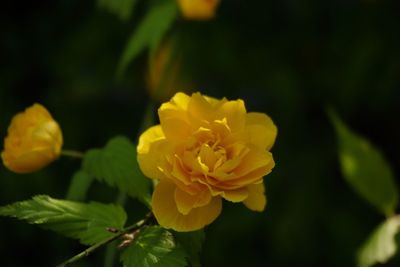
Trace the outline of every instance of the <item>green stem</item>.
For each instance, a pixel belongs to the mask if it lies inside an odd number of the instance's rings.
[[[106,248],[106,252],[104,260],[104,267],[113,267],[115,259],[116,252],[116,248],[114,244],[113,243],[109,243]],[[116,203],[122,206],[124,206],[126,202],[127,198],[127,194],[123,192],[119,192],[118,197],[117,195]]]
[[[145,217],[145,218],[126,228],[122,231],[112,236],[97,243],[83,251],[78,254],[77,254],[66,261],[56,266],[57,267],[65,267],[89,255],[99,248],[115,240],[128,233],[138,229],[142,228],[152,216],[152,212],[149,212]]]
[[[84,157],[84,153],[80,152],[81,151],[67,150],[62,150],[61,153],[61,155],[75,158],[80,158],[80,159]]]
[[[109,243],[106,248],[106,252],[104,260],[104,267],[113,267],[114,265],[115,258],[116,252],[116,248],[114,242],[110,243]]]

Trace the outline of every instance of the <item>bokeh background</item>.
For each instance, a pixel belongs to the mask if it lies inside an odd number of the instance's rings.
[[[265,213],[253,213],[241,205],[225,204],[223,214],[206,230],[207,236],[201,258],[205,267],[224,266],[355,266],[355,255],[358,248],[383,218],[354,192],[344,181],[339,170],[335,133],[325,113],[327,105],[333,107],[350,126],[378,146],[392,165],[400,185],[400,125],[400,31],[399,2],[366,0],[306,1],[222,0],[215,20],[203,22],[178,21],[171,31],[184,36],[182,68],[189,73],[196,88],[186,88],[213,96],[244,99],[248,110],[265,112],[273,118],[279,129],[278,139],[273,151],[277,165],[273,172],[265,178],[269,203]],[[115,82],[115,71],[126,41],[146,10],[146,1],[139,1],[131,20],[123,21],[97,6],[95,1],[62,0],[37,2],[6,1],[0,10],[0,138],[4,139],[11,116],[35,102],[45,104],[64,129],[65,148],[82,150],[103,146],[109,138],[122,133],[135,141],[146,106],[150,99],[146,84],[147,58],[145,52],[129,66],[121,82]],[[77,242],[10,218],[0,218],[0,266],[54,266],[83,249]],[[0,165],[0,205],[27,199],[36,194],[48,194],[57,198],[64,198],[71,176],[80,165],[80,161],[62,158],[50,166],[34,174],[15,175]],[[115,201],[116,192],[96,182],[89,191],[91,200]],[[104,249],[79,262],[76,267],[104,266]],[[144,210],[133,200],[126,205],[132,218],[142,216]],[[400,260],[398,256],[384,266],[399,266]]]

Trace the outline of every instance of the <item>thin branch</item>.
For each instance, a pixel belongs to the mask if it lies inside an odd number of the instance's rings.
[[[80,152],[81,151],[69,150],[62,150],[61,153],[61,155],[75,158],[80,158],[80,159],[84,157],[84,153]]]
[[[110,243],[109,243],[106,248],[106,252],[104,262],[104,267],[110,267],[114,266],[115,257],[116,253],[116,248],[114,244]],[[122,206],[124,206],[127,199],[127,194],[123,192],[119,192],[116,200],[116,204],[118,204]]]
[[[126,228],[122,231],[108,238],[103,240],[96,244],[77,254],[66,261],[56,266],[57,267],[65,267],[89,255],[99,248],[119,238],[128,233],[141,228],[142,227],[147,223],[152,216],[152,212],[149,212],[143,219],[130,226]]]

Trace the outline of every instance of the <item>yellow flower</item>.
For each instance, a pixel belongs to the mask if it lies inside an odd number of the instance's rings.
[[[4,140],[4,149],[1,154],[4,165],[9,169],[17,173],[26,173],[33,172],[45,166],[57,158],[60,154],[62,143],[63,142],[62,135],[59,125],[52,117],[45,107],[39,104],[35,104],[14,116],[8,129],[8,135]]]
[[[243,100],[229,101],[225,99],[219,100],[196,93],[191,96],[178,92],[169,102],[162,104],[158,111],[160,124],[150,128],[141,135],[137,149],[139,165],[144,174],[150,178],[159,180],[152,197],[152,207],[154,215],[161,226],[179,231],[192,231],[200,229],[214,221],[221,211],[223,199],[233,202],[243,202],[250,210],[263,211],[266,204],[266,198],[264,192],[263,176],[271,172],[274,162],[272,155],[269,151],[274,143],[277,132],[277,128],[269,117],[263,113],[247,112]]]
[[[182,12],[184,17],[188,19],[197,20],[207,20],[212,18],[215,16],[215,12],[218,5],[220,1],[218,0],[178,0],[178,3]]]

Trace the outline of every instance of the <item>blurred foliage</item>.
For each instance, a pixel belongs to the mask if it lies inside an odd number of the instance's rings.
[[[122,20],[124,21],[128,20],[131,16],[133,7],[137,1],[138,0],[97,0],[97,3],[100,8],[103,8],[116,15]]]
[[[384,215],[389,216],[393,215],[398,205],[398,193],[391,168],[378,149],[372,146],[367,140],[351,131],[332,110],[330,114],[338,136],[339,148],[339,158],[343,175],[346,180],[355,190],[358,193],[379,210]]]
[[[363,245],[359,253],[357,261],[359,267],[367,267],[372,266],[377,263],[385,263],[397,253],[397,247],[395,238],[400,229],[400,216],[395,214],[396,207],[398,206],[398,189],[394,182],[392,171],[388,163],[384,158],[379,150],[362,137],[353,132],[343,122],[333,110],[329,110],[329,114],[338,136],[339,149],[338,153],[342,171],[344,177],[349,184],[357,193],[387,217],[386,221],[379,226]]]
[[[353,0],[349,1],[250,1],[231,0],[222,2],[214,20],[206,22],[191,22],[178,19],[173,29],[180,37],[183,66],[190,73],[197,90],[216,97],[243,98],[249,111],[267,112],[277,124],[280,133],[273,151],[277,165],[266,181],[269,205],[264,213],[257,214],[239,206],[226,204],[222,215],[206,231],[206,239],[200,257],[204,266],[355,266],[355,253],[382,218],[350,189],[342,178],[336,153],[335,133],[324,111],[326,104],[332,105],[350,126],[380,148],[391,164],[398,185],[400,166],[398,154],[400,143],[400,128],[397,122],[400,94],[400,32],[399,3],[394,1]],[[85,150],[104,145],[109,138],[120,134],[136,139],[148,98],[145,81],[148,58],[142,53],[127,68],[119,84],[115,82],[115,75],[121,55],[130,36],[144,17],[148,8],[147,1],[137,1],[130,18],[124,22],[104,8],[97,8],[96,1],[57,0],[26,3],[6,2],[0,11],[2,21],[0,83],[0,137],[4,138],[9,121],[13,114],[36,102],[44,103],[60,123],[65,137],[65,148]],[[3,218],[0,222],[2,231],[0,244],[1,266],[54,266],[82,249],[75,242],[17,221]],[[30,198],[39,193],[58,198],[64,197],[74,170],[80,169],[80,161],[63,158],[40,172],[28,175],[15,175],[0,166],[0,205]],[[117,192],[95,181],[88,191],[91,200],[115,202]],[[103,250],[76,264],[77,267],[102,266],[104,259]],[[144,211],[137,202],[129,200],[126,205],[128,221],[134,222]],[[400,257],[396,256],[384,266],[399,266]],[[41,252],[52,250],[44,256]]]
[[[140,23],[137,30],[133,33],[128,42],[124,51],[117,70],[117,78],[121,80],[123,74],[124,74],[129,63],[135,59],[144,49],[149,48],[151,54],[154,54],[157,48],[171,25],[176,17],[177,11],[177,6],[174,0],[167,0],[154,6],[149,10],[144,19]]]
[[[396,216],[388,219],[377,228],[361,249],[359,255],[359,259],[358,266],[365,267],[372,266],[377,263],[386,263],[397,251],[397,246],[395,237],[400,229],[400,216]]]

